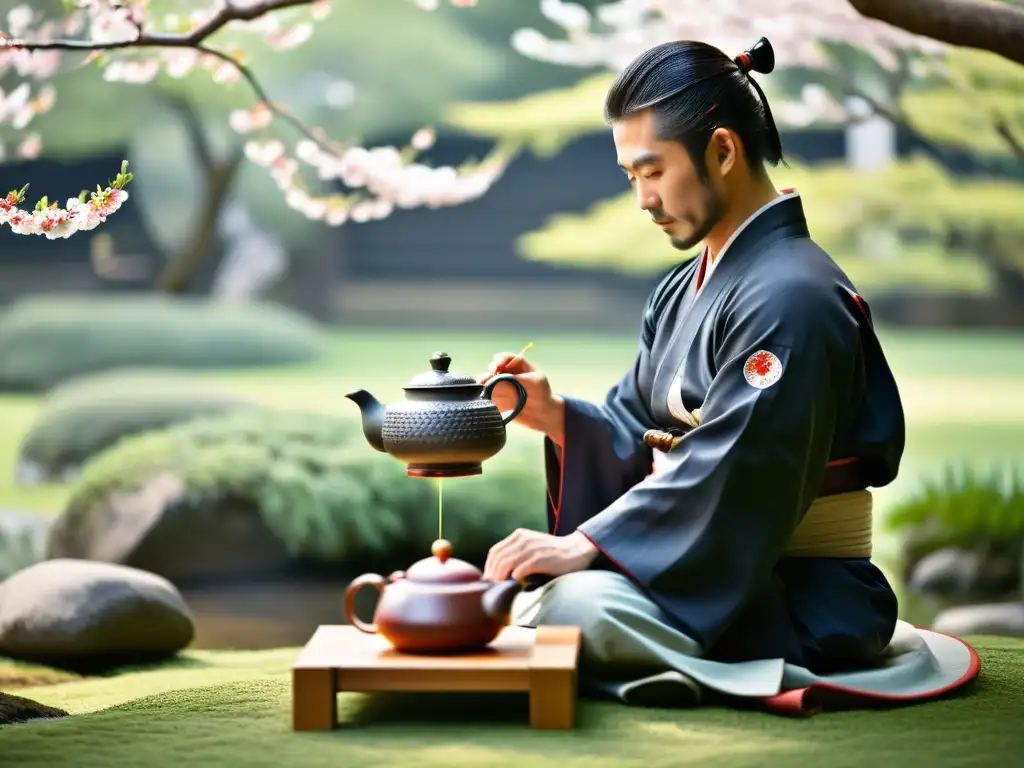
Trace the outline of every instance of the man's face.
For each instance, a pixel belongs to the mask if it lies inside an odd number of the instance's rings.
[[[667,233],[673,246],[681,250],[691,249],[703,240],[722,219],[726,210],[725,195],[716,189],[711,179],[702,179],[684,146],[677,142],[658,139],[654,117],[649,109],[616,122],[612,131],[618,160],[636,193],[639,207],[650,214],[656,225]]]

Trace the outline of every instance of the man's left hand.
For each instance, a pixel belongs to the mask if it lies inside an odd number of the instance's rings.
[[[511,577],[520,580],[534,574],[542,574],[555,577],[586,569],[597,556],[599,550],[584,536],[578,532],[565,536],[556,536],[528,529],[519,529],[490,548],[482,578],[497,582]]]

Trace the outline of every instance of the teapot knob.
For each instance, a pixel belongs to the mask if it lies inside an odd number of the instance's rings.
[[[447,540],[443,539],[439,539],[432,543],[431,553],[442,563],[446,562],[450,557],[452,550],[452,544]]]
[[[430,361],[431,367],[433,371],[447,372],[451,362],[450,356],[444,352],[436,352],[431,356]]]

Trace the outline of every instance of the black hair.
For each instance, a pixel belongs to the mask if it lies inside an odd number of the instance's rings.
[[[605,120],[610,123],[645,109],[653,109],[660,139],[678,141],[686,148],[699,173],[704,177],[707,171],[703,156],[711,135],[719,127],[729,128],[740,137],[751,169],[756,173],[766,164],[774,166],[784,162],[780,137],[766,97],[757,82],[748,74],[752,71],[767,74],[773,71],[775,63],[774,51],[769,41],[763,37],[753,46],[733,59],[712,45],[695,41],[676,41],[655,46],[634,59],[619,75],[610,88],[605,101]]]

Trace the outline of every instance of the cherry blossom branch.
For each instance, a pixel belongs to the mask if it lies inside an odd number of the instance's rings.
[[[310,5],[314,20],[326,19],[332,0],[264,0],[241,5],[242,0],[222,0],[219,8],[192,20],[194,26],[183,32],[154,32],[149,28],[144,0],[79,0],[77,10],[68,17],[65,31],[75,35],[87,21],[91,22],[90,39],[68,39],[40,33],[35,40],[23,39],[35,13],[25,5],[8,14],[9,25],[17,13],[17,34],[0,35],[0,72],[6,67],[5,56],[36,56],[71,51],[87,53],[86,63],[97,60],[102,53],[121,53],[147,49],[160,51],[160,59],[102,61],[104,79],[135,83],[150,82],[165,64],[171,77],[182,77],[197,64],[214,72],[214,81],[225,85],[244,79],[257,100],[252,109],[232,111],[229,122],[235,132],[245,134],[267,129],[276,116],[296,129],[302,136],[291,157],[280,140],[249,140],[244,147],[245,158],[269,169],[282,194],[285,204],[311,218],[331,225],[385,218],[396,208],[453,206],[480,197],[501,175],[515,150],[501,144],[480,162],[434,168],[414,161],[418,154],[433,145],[434,131],[421,128],[406,148],[382,147],[371,149],[331,141],[321,128],[308,126],[283,105],[273,102],[251,69],[237,56],[208,45],[209,37],[235,21],[265,30],[279,50],[303,43],[313,32],[313,23],[304,22],[282,32],[270,17],[274,12]],[[17,204],[24,200],[24,189],[7,195],[3,219],[14,231],[66,238],[77,221],[91,224],[96,219],[74,215],[80,206],[69,200],[67,209],[58,216],[56,207],[42,201],[32,219],[49,218],[33,227]],[[52,87],[32,101],[26,82],[6,98],[0,90],[0,124],[10,112],[15,128],[23,128],[34,115],[52,106]],[[299,181],[300,162],[314,169],[320,182],[341,182],[351,193],[316,196],[303,189]],[[108,200],[123,202],[128,176],[118,177],[123,186],[100,191],[99,211],[109,210]],[[14,64],[22,75],[33,67],[22,58]],[[472,7],[477,0],[448,0],[453,6]],[[425,10],[435,10],[437,2],[414,1]],[[52,75],[58,65],[48,58],[46,73]],[[59,217],[60,226],[48,222]]]
[[[54,203],[50,204],[45,195],[38,203],[32,213],[18,207],[24,200],[28,187],[27,183],[20,191],[12,191],[5,197],[0,199],[0,224],[7,223],[15,234],[43,234],[49,239],[65,239],[78,231],[88,231],[94,229],[120,208],[129,197],[124,188],[134,177],[127,171],[128,163],[124,160],[120,174],[103,190],[98,185],[95,193],[81,192],[78,198],[69,199],[63,208]]]
[[[908,55],[920,61],[942,57],[950,46],[860,15],[847,0],[715,0],[713,13],[708,12],[706,0],[619,0],[603,3],[590,10],[577,3],[564,0],[541,0],[541,12],[555,25],[565,30],[563,39],[553,38],[533,28],[517,29],[512,38],[513,47],[526,57],[565,66],[603,67],[616,73],[645,48],[670,40],[702,39],[735,54],[745,49],[762,35],[768,36],[776,51],[777,68],[804,68],[835,75],[836,66],[823,44],[836,43],[854,47],[870,56],[889,73],[899,70]],[[784,99],[772,109],[780,123],[802,128],[818,121],[847,124],[860,121],[820,83],[808,85],[798,99]]]
[[[30,41],[10,38],[0,39],[0,49],[34,51],[74,51],[94,54],[106,51],[153,48],[164,49],[191,49],[219,60],[234,67],[252,90],[259,104],[264,104],[274,113],[290,124],[304,136],[328,151],[337,151],[338,147],[331,145],[323,135],[311,130],[289,110],[273,102],[251,69],[230,55],[204,44],[208,38],[232,22],[251,22],[276,11],[319,3],[323,4],[325,0],[266,0],[245,6],[234,5],[230,0],[222,0],[221,8],[205,22],[201,23],[186,33],[146,33],[142,21],[135,16],[129,7],[126,21],[134,28],[135,36],[117,40],[75,40],[61,39],[45,41]],[[126,7],[119,4],[111,7]]]
[[[264,105],[274,114],[282,118],[296,129],[305,137],[314,142],[327,152],[338,152],[341,148],[330,143],[322,133],[314,130],[309,127],[289,110],[281,105],[272,101],[250,68],[239,62],[229,55],[204,45],[195,45],[195,50],[199,52],[216,58],[234,67],[252,90],[257,99],[257,106]],[[301,0],[289,0],[293,5],[298,4]]]

